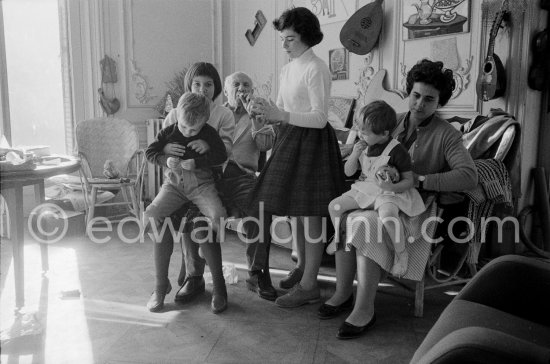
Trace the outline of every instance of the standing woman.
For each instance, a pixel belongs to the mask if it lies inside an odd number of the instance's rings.
[[[247,107],[250,112],[265,118],[267,122],[278,126],[276,143],[252,193],[251,208],[259,211],[262,202],[265,216],[274,215],[296,217],[298,262],[296,267],[280,284],[281,288],[292,288],[287,294],[278,298],[275,303],[281,307],[296,307],[320,300],[320,291],[316,280],[326,242],[326,219],[329,201],[345,191],[343,166],[336,136],[327,119],[331,80],[328,66],[313,52],[312,47],[320,43],[323,38],[318,18],[307,8],[298,7],[287,10],[277,19],[273,21],[274,28],[279,31],[283,48],[290,58],[290,62],[281,69],[280,86],[276,104],[271,100],[253,99]]]

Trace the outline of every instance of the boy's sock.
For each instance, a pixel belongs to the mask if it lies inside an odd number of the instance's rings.
[[[171,234],[165,233],[160,243],[154,242],[153,252],[155,267],[155,288],[160,291],[164,292],[169,285],[168,274],[170,259],[172,253],[173,247],[173,240]]]

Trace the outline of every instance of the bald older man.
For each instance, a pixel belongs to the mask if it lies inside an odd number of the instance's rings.
[[[256,175],[260,153],[272,148],[275,137],[274,129],[256,118],[251,117],[246,111],[244,105],[253,92],[253,82],[247,74],[242,72],[235,72],[225,78],[224,93],[227,98],[226,107],[233,111],[236,125],[233,140],[232,152],[222,178],[217,184],[218,190],[230,215],[235,216],[245,216],[249,201],[248,196],[256,181]],[[249,276],[246,281],[249,289],[258,293],[260,297],[269,300],[276,300],[277,292],[271,282],[269,271],[269,242],[252,241],[251,237],[258,237],[258,226],[254,223],[244,223],[244,231],[248,239],[246,253],[249,271]],[[198,255],[198,244],[185,239],[184,244],[185,256],[185,282],[182,288],[177,293],[176,300],[181,302],[186,301],[204,291],[204,281],[203,277],[205,261]],[[264,229],[269,227],[271,219],[267,218]]]

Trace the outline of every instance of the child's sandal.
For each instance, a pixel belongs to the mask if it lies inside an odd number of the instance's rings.
[[[394,257],[394,263],[391,272],[391,274],[398,277],[402,277],[406,272],[408,268],[408,259],[409,259],[407,250],[406,249],[401,252],[395,252]]]

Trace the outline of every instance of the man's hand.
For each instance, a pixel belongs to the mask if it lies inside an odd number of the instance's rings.
[[[248,114],[249,112],[248,110],[250,102],[252,98],[252,95],[250,94],[242,94],[242,93],[238,95],[238,99],[243,107]]]
[[[164,146],[163,151],[164,155],[169,155],[177,157],[182,157],[185,153],[186,147],[179,144],[173,143],[169,143]]]
[[[192,142],[188,143],[187,147],[192,149],[198,153],[200,154],[204,154],[208,152],[210,150],[210,146],[204,140],[198,139],[199,140],[190,141]]]
[[[195,169],[195,160],[193,159],[189,159],[187,160],[183,160],[180,162],[181,168],[185,169],[190,171]]]
[[[167,166],[171,169],[175,169],[180,168],[180,165],[181,159],[176,157],[168,157],[167,160]]]

